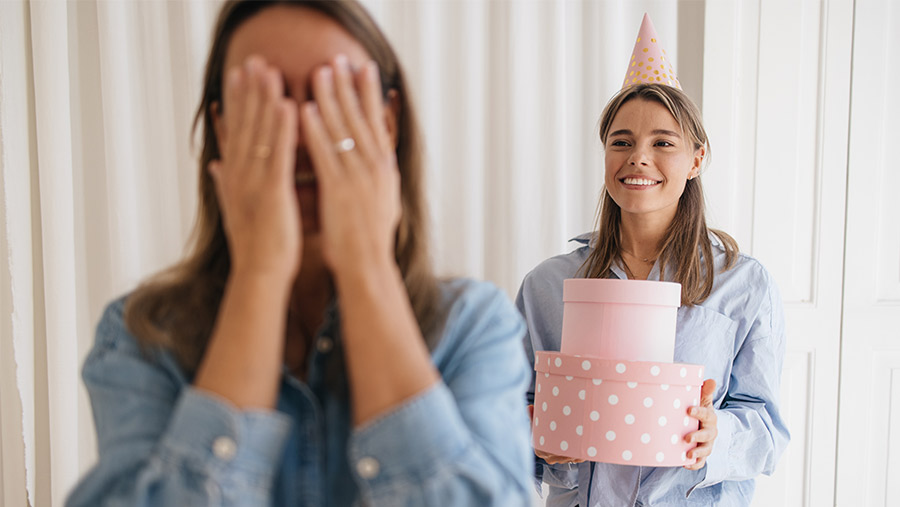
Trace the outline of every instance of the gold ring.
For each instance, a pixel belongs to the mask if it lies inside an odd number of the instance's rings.
[[[335,143],[334,147],[337,153],[343,153],[348,152],[354,149],[356,144],[354,139],[350,137],[347,137]]]
[[[271,150],[269,146],[259,144],[259,145],[254,146],[253,153],[254,157],[259,158],[265,159],[269,157],[271,153]]]

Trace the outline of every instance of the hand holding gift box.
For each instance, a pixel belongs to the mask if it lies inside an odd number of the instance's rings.
[[[673,363],[676,314],[680,301],[680,285],[675,283],[629,280],[595,279],[569,279],[564,282],[564,310],[561,352],[537,352],[535,360],[536,379],[533,430],[535,450],[550,454],[584,460],[643,466],[678,466],[695,464],[686,453],[697,445],[684,439],[699,429],[699,420],[688,414],[688,408],[700,406],[703,366]]]

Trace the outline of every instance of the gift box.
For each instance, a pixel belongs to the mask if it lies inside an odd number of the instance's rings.
[[[677,310],[680,303],[680,283],[603,279],[570,279],[564,281],[564,310],[561,352],[538,351],[535,358],[535,403],[533,423],[533,448],[552,454],[608,463],[647,466],[680,466],[693,463],[685,453],[696,445],[684,442],[684,436],[698,429],[700,421],[687,415],[689,407],[698,406],[703,378],[703,365],[673,363]]]
[[[698,429],[699,421],[687,415],[687,408],[698,405],[703,375],[703,366],[677,363],[613,360],[551,352],[536,352],[535,404],[533,423],[533,448],[553,454],[609,463],[648,466],[679,466],[693,463],[684,454],[695,445],[684,442],[685,435]]]
[[[566,279],[564,283],[564,309],[561,352],[572,355],[584,355],[602,358],[647,361],[672,362],[673,358],[677,312],[680,301],[681,285],[676,283],[635,280],[601,279]]]

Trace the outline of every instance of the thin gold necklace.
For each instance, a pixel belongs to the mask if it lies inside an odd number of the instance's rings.
[[[652,259],[650,258],[644,258],[640,257],[629,251],[623,248],[621,248],[622,252],[626,253],[632,257],[647,263],[651,263],[656,261],[658,257],[658,252]]]

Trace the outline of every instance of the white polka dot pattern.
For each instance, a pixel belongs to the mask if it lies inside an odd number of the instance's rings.
[[[689,463],[679,457],[695,445],[684,442],[684,435],[697,430],[698,420],[686,416],[685,410],[699,393],[699,384],[691,384],[700,368],[693,365],[619,361],[606,361],[586,356],[578,357],[557,353],[538,352],[535,364],[538,373],[550,373],[534,384],[535,416],[533,422],[534,444],[539,450],[586,460],[644,466],[680,466]],[[686,377],[681,377],[681,369],[686,370]],[[561,451],[563,441],[568,450]],[[657,461],[657,455],[663,456],[663,461]],[[561,366],[554,366],[558,358]],[[669,389],[673,386],[687,389]]]

